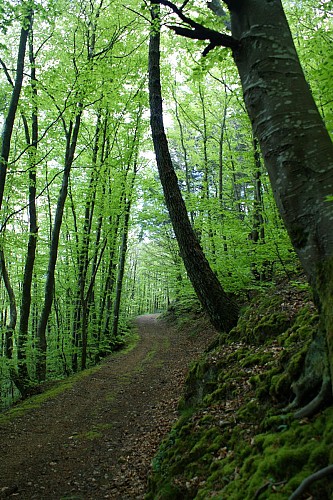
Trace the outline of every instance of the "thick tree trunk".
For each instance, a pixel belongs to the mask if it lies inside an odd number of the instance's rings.
[[[322,385],[319,395],[309,405],[309,411],[314,411],[327,393],[329,374],[333,383],[333,240],[333,203],[326,198],[332,196],[333,176],[333,145],[319,113],[303,73],[283,9],[281,0],[223,0],[230,12],[232,37],[208,29],[189,18],[169,0],[158,1],[171,8],[190,29],[177,26],[171,26],[178,35],[211,41],[203,53],[204,56],[217,45],[230,47],[241,78],[245,103],[252,123],[254,137],[258,139],[278,207],[292,242],[313,288],[321,316],[321,324],[316,341],[319,345],[321,337],[325,334],[329,358],[321,357]],[[306,384],[311,383],[311,373]]]
[[[230,2],[232,33],[240,42],[239,48],[233,52],[241,79],[246,107],[253,126],[254,135],[258,140],[271,181],[276,201],[296,251],[309,277],[311,284],[315,286],[319,262],[332,256],[333,244],[332,222],[333,218],[333,204],[326,201],[326,196],[332,195],[333,175],[333,149],[331,140],[320,116],[302,70],[280,0],[248,0],[240,2]]]
[[[159,20],[157,7],[155,5],[152,10],[154,29],[150,36],[149,53],[149,87],[151,118],[151,128],[157,164],[167,206],[183,260],[189,277],[196,293],[203,307],[207,311],[214,326],[221,330],[229,331],[235,325],[238,315],[238,309],[236,305],[225,293],[210,266],[192,228],[188,217],[187,210],[178,185],[178,180],[173,167],[163,124],[162,100],[160,78],[160,34],[156,24]]]
[[[333,321],[332,317],[333,301],[333,203],[327,201],[327,196],[332,196],[333,176],[333,145],[313,99],[310,88],[305,79],[280,0],[245,0],[227,2],[231,13],[232,36],[239,41],[239,46],[233,53],[242,84],[246,107],[253,126],[254,135],[258,140],[271,181],[275,199],[295,249],[314,289],[322,317],[322,326],[326,331],[332,381],[333,369]]]

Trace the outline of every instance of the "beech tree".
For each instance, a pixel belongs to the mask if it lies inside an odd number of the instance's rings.
[[[238,317],[238,308],[235,302],[226,294],[208,262],[188,217],[187,210],[178,185],[178,180],[174,170],[163,125],[163,118],[160,76],[160,44],[159,7],[154,4],[151,12],[153,24],[149,47],[149,90],[152,134],[157,164],[167,206],[186,269],[200,302],[208,313],[211,320],[215,327],[222,330],[228,331],[236,324]]]
[[[167,0],[160,0],[161,4],[168,6],[182,20],[182,26],[170,25],[175,33],[193,39],[206,40],[208,44],[203,53],[204,57],[217,46],[230,48],[241,79],[245,104],[252,124],[254,136],[258,141],[271,181],[276,202],[296,252],[312,286],[321,316],[321,327],[318,333],[317,345],[322,347],[321,335],[325,332],[329,356],[330,376],[326,371],[323,359],[322,387],[318,398],[309,403],[311,410],[325,398],[329,377],[333,382],[333,323],[331,311],[333,304],[333,235],[331,228],[333,217],[333,206],[331,202],[333,179],[333,145],[314,100],[302,69],[283,8],[280,0],[246,0],[240,1],[228,0],[224,2],[230,14],[231,35],[217,31],[196,22],[184,12],[187,1],[180,8]],[[214,1],[209,5],[214,12],[222,5]],[[309,383],[313,374],[309,373]]]

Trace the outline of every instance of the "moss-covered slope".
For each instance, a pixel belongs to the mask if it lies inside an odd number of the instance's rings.
[[[225,499],[287,499],[307,476],[333,462],[333,407],[324,409],[311,418],[295,419],[293,413],[284,411],[293,398],[291,384],[301,373],[306,351],[312,339],[318,320],[314,307],[304,291],[301,295],[294,286],[285,286],[277,290],[271,290],[255,298],[244,311],[237,326],[228,337],[221,336],[215,344],[189,372],[179,420],[161,446],[153,462],[153,470],[149,484],[148,500]],[[329,476],[312,484],[301,498],[329,499],[333,490],[333,477]]]

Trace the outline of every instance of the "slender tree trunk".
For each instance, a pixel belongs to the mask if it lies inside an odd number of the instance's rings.
[[[106,274],[105,285],[103,293],[101,306],[100,311],[100,321],[98,330],[100,331],[107,340],[109,340],[110,334],[110,323],[112,315],[112,297],[114,289],[115,282],[116,266],[116,248],[118,240],[118,233],[120,225],[120,215],[118,214],[113,222],[113,232],[112,239],[110,242],[110,249],[108,255],[108,262],[109,262]]]
[[[3,277],[4,283],[8,296],[10,309],[9,322],[6,327],[5,336],[5,354],[8,359],[13,359],[13,337],[16,326],[17,318],[17,311],[15,295],[9,276],[7,268],[4,254],[3,249],[0,249],[0,269]]]
[[[71,127],[67,134],[67,143],[65,163],[61,189],[59,194],[52,234],[50,246],[49,261],[45,286],[44,301],[41,314],[39,319],[37,333],[39,352],[37,367],[37,376],[40,381],[45,380],[46,374],[46,354],[47,348],[46,329],[53,302],[54,292],[55,270],[58,252],[59,240],[64,208],[68,190],[68,184],[70,172],[73,162],[81,120],[82,106],[76,117],[74,125],[71,122]]]
[[[28,26],[22,27],[20,37],[19,47],[17,61],[15,82],[13,88],[11,99],[7,115],[5,121],[2,134],[2,140],[0,162],[0,209],[1,209],[3,200],[6,178],[8,161],[9,157],[12,133],[21,90],[23,81],[24,62],[28,35],[30,29],[32,14],[30,11],[22,22]]]
[[[99,146],[101,118],[100,112],[97,118],[95,133],[95,140],[92,155],[92,168],[87,195],[85,207],[85,212],[82,233],[82,240],[79,248],[78,257],[78,269],[77,294],[75,301],[75,306],[73,326],[73,344],[77,347],[78,341],[82,340],[82,348],[85,352],[85,354],[81,359],[81,368],[85,369],[86,357],[86,327],[83,320],[87,321],[87,302],[85,299],[85,292],[89,261],[89,253],[91,237],[91,230],[95,206],[96,190],[96,186],[98,178],[97,163],[97,159]],[[73,367],[76,372],[77,366],[77,352],[74,352],[73,363]]]
[[[129,226],[130,212],[131,208],[132,196],[132,192],[137,171],[137,164],[135,159],[132,178],[130,183],[129,190],[128,198],[125,205],[125,212],[123,230],[119,264],[118,268],[118,272],[114,305],[113,314],[113,318],[112,333],[113,337],[117,337],[118,333],[120,310],[122,290],[123,286],[123,281],[125,268],[125,264],[127,253],[127,249]]]
[[[125,264],[127,252],[128,234],[129,225],[130,209],[130,204],[127,203],[125,215],[121,246],[120,251],[120,258],[118,268],[118,274],[117,278],[116,289],[113,312],[112,334],[115,338],[118,334],[119,320],[121,300],[123,281],[125,268]]]
[[[27,145],[29,146],[29,222],[29,232],[28,245],[23,278],[18,341],[18,368],[19,376],[23,383],[28,380],[28,372],[26,362],[26,345],[28,337],[28,331],[31,303],[31,292],[34,266],[36,253],[38,232],[36,202],[36,156],[38,140],[37,92],[36,69],[33,42],[33,34],[31,30],[29,42],[29,57],[31,69],[31,87],[33,103],[33,108],[31,118],[31,138],[27,121],[22,115],[24,125]]]
[[[125,210],[123,230],[119,264],[113,313],[112,334],[114,338],[118,335],[121,298],[123,286],[123,282],[127,252],[129,226],[130,214],[133,196],[133,190],[138,167],[137,160],[138,162],[138,149],[140,134],[140,126],[142,114],[142,107],[140,103],[137,115],[136,124],[133,138],[132,138],[130,151],[128,161],[127,171],[129,171],[131,163],[133,166],[133,171],[127,187],[125,183],[124,188],[128,190],[127,198],[125,202]]]
[[[158,25],[159,19],[159,11],[157,6],[153,6],[152,10],[153,30],[150,36],[149,53],[149,90],[151,117],[151,128],[157,164],[166,202],[184,263],[195,291],[203,307],[207,311],[214,326],[222,330],[229,331],[236,323],[238,316],[238,307],[227,295],[222,288],[216,276],[210,267],[188,219],[187,210],[178,185],[178,180],[173,167],[163,124],[162,99],[160,77],[160,33]]]
[[[17,321],[17,310],[15,294],[9,277],[4,254],[3,249],[0,249],[0,270],[2,274],[4,282],[5,287],[8,295],[10,308],[9,321],[8,325],[6,325],[5,336],[5,354],[8,359],[13,359],[13,351],[14,343],[13,339]],[[14,366],[10,364],[9,368],[10,376],[19,391],[23,396],[26,392],[26,383],[22,380]],[[4,325],[6,322],[6,317],[4,320]]]
[[[92,268],[92,273],[88,289],[84,297],[82,311],[82,343],[81,364],[81,368],[83,371],[86,367],[88,348],[88,325],[90,312],[93,304],[94,287],[96,278],[97,272],[102,261],[102,258],[107,244],[107,240],[106,238],[103,244],[98,255],[99,242],[96,241],[96,250],[94,258],[94,262]]]
[[[203,89],[201,84],[199,84],[199,94],[201,105],[203,123],[201,132],[203,140],[204,180],[203,190],[203,194],[202,198],[206,200],[206,205],[208,233],[208,244],[210,248],[211,252],[211,257],[212,261],[216,266],[216,256],[215,233],[213,226],[212,214],[210,196],[210,175],[209,168],[208,145],[208,140],[209,138],[208,133],[207,120],[206,105],[204,93]]]
[[[178,123],[180,136],[180,141],[183,153],[184,164],[185,170],[185,179],[187,196],[188,196],[190,200],[191,193],[190,170],[189,166],[187,150],[185,142],[185,137],[182,123],[180,117],[178,109],[179,106],[177,100],[175,89],[172,89],[173,94],[173,98],[175,102],[175,113],[176,119]],[[192,209],[190,212],[190,218],[192,226],[194,226],[194,213]]]

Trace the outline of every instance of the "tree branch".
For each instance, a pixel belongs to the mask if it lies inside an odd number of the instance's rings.
[[[207,40],[211,41],[203,53],[203,56],[207,56],[208,52],[217,46],[222,46],[235,50],[239,46],[239,42],[231,36],[219,32],[206,27],[194,21],[183,13],[182,8],[180,9],[174,4],[168,0],[156,0],[156,3],[169,7],[185,24],[189,25],[192,29],[168,25],[168,28],[172,29],[177,34],[189,38],[200,40]]]

